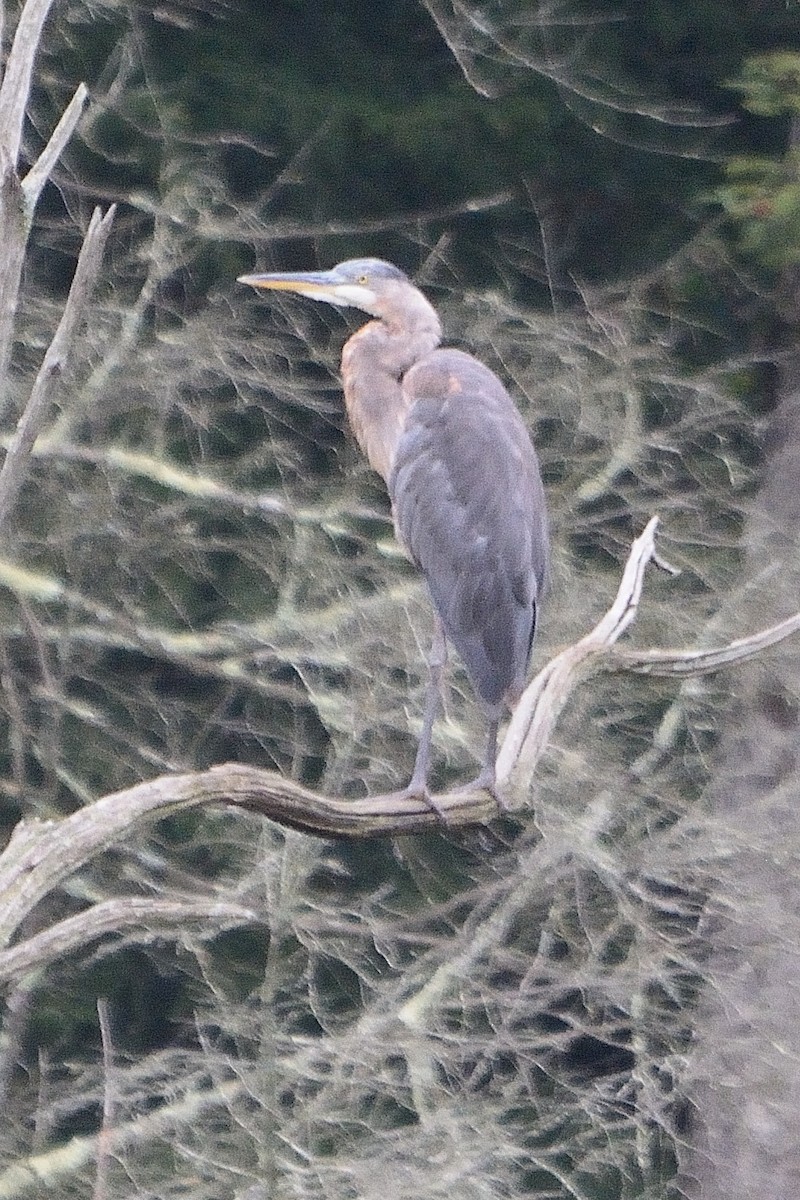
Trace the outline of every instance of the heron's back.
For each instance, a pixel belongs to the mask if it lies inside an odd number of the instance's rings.
[[[499,379],[476,359],[457,350],[434,350],[413,366],[403,379],[403,389],[411,402],[388,482],[398,534],[423,572],[446,633],[462,657],[479,696],[495,712],[518,697],[524,685],[539,602],[547,581],[549,546],[544,496],[537,457],[519,413]]]

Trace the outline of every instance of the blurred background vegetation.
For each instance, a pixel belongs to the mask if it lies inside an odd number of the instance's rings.
[[[337,377],[339,347],[356,320],[291,301],[267,304],[233,281],[249,269],[303,269],[369,254],[396,261],[440,307],[448,340],[482,357],[510,386],[540,449],[555,533],[554,582],[533,666],[585,632],[613,595],[630,542],[654,511],[662,515],[662,550],[682,575],[650,579],[634,636],[641,645],[712,645],[794,612],[798,593],[797,259],[800,252],[800,6],[775,0],[494,0],[482,5],[434,0],[163,0],[56,0],[43,37],[26,130],[26,153],[33,161],[79,81],[89,84],[90,105],[37,208],[1,431],[6,444],[61,311],[92,207],[118,204],[98,291],[3,545],[0,566],[0,820],[6,837],[20,817],[56,817],[142,779],[232,760],[274,768],[333,795],[355,796],[399,786],[409,775],[420,718],[429,611],[418,579],[394,545],[385,495],[348,438]],[[64,1196],[574,1197],[791,1195],[799,1072],[764,1048],[797,1043],[791,983],[800,926],[793,887],[800,847],[793,807],[799,666],[787,649],[778,664],[683,685],[622,677],[599,679],[570,705],[527,811],[476,833],[335,848],[229,811],[175,819],[100,859],[39,915],[40,926],[108,897],[216,895],[248,904],[260,917],[250,928],[141,929],[57,964],[12,992],[1,1050],[0,1197],[46,1193],[30,1156],[42,1155]],[[437,742],[440,783],[468,778],[481,751],[481,718],[456,664]],[[93,1137],[101,1127],[123,1131],[100,1174]],[[416,1024],[398,1021],[400,1005],[422,995]],[[768,995],[783,1025],[759,1027]],[[7,4],[5,43],[13,36],[18,7]],[[97,1000],[108,1000],[104,1056]]]

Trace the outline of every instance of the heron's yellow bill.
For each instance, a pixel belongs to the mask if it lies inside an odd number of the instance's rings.
[[[331,278],[331,272],[309,272],[301,273],[249,274],[238,277],[237,282],[257,288],[276,290],[285,290],[303,294],[316,295],[329,291],[338,281]]]

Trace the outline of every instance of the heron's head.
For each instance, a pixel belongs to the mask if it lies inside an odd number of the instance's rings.
[[[291,273],[252,274],[239,277],[238,282],[262,289],[289,291],[341,307],[354,307],[378,317],[384,316],[388,308],[396,305],[398,293],[414,287],[399,268],[380,259],[364,258],[348,260],[326,271]]]

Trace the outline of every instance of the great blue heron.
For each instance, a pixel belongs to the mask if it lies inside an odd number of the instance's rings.
[[[344,344],[342,372],[346,408],[356,437],[369,461],[387,483],[397,536],[424,575],[434,604],[436,632],[429,662],[430,677],[422,731],[408,794],[430,800],[427,786],[432,730],[440,702],[441,675],[446,661],[446,637],[456,646],[488,715],[488,738],[482,771],[470,787],[494,789],[497,734],[502,712],[517,701],[524,685],[539,606],[548,571],[548,537],[545,502],[537,457],[519,413],[498,377],[475,358],[457,349],[439,349],[443,331],[436,311],[402,271],[388,262],[367,258],[346,261],[327,271],[244,275],[238,281],[259,288],[289,291],[342,307],[355,307],[375,317]]]

